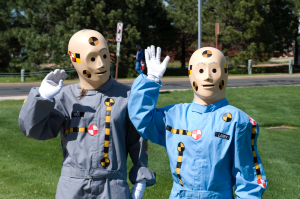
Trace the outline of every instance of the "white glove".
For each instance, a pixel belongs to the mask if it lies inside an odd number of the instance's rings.
[[[168,62],[170,58],[169,56],[166,57],[162,63],[160,63],[161,55],[161,48],[159,47],[157,47],[156,58],[155,55],[155,49],[154,45],[151,45],[151,49],[149,46],[145,51],[145,57],[147,68],[148,74],[147,78],[158,83],[166,70]]]
[[[39,89],[39,92],[42,97],[51,101],[53,101],[54,96],[58,94],[63,86],[63,81],[66,79],[67,75],[64,70],[61,70],[57,69],[53,72],[51,71],[43,80]]]
[[[135,183],[132,189],[132,193],[131,195],[133,199],[142,199],[146,186],[146,180],[144,179],[140,181],[136,183]]]

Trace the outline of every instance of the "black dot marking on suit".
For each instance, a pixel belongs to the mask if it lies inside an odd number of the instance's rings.
[[[202,73],[205,71],[202,69],[201,68],[199,72]]]
[[[94,56],[93,58],[92,56],[91,61],[94,62],[95,60]]]
[[[104,53],[103,58],[106,59],[107,57],[106,53],[105,55]]]
[[[215,73],[218,71],[215,69],[213,69],[212,72]]]

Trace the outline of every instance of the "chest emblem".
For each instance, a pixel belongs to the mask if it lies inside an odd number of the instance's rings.
[[[200,139],[202,135],[202,131],[198,129],[195,129],[192,133],[192,137],[195,141],[196,140]]]
[[[229,113],[225,113],[222,117],[222,119],[226,122],[230,122],[232,119],[232,115]]]
[[[97,126],[93,124],[89,126],[88,129],[88,133],[93,136],[97,134],[99,131],[99,130],[98,126]]]

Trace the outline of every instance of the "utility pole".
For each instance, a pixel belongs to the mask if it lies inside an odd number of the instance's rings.
[[[198,0],[198,49],[202,47],[202,0]]]
[[[123,23],[118,23],[117,26],[117,34],[116,38],[117,44],[117,50],[116,54],[117,58],[116,69],[115,79],[117,82],[118,74],[118,67],[119,63],[120,49],[120,44],[122,40],[122,39]]]

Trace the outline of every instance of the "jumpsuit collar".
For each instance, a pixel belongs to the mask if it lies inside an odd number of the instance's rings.
[[[116,82],[113,78],[110,78],[105,84],[98,88],[94,90],[87,90],[87,94],[85,95],[95,95],[100,92],[103,93],[104,93],[110,90]],[[80,87],[80,83],[79,82],[76,86],[77,89],[79,94],[80,94],[81,90],[81,89],[77,87]]]
[[[199,104],[198,104],[195,100],[194,98],[192,105],[191,106],[191,110],[194,112],[203,113],[212,112],[220,108],[229,104],[226,98],[223,98],[223,99],[213,104],[211,104],[207,106]]]

